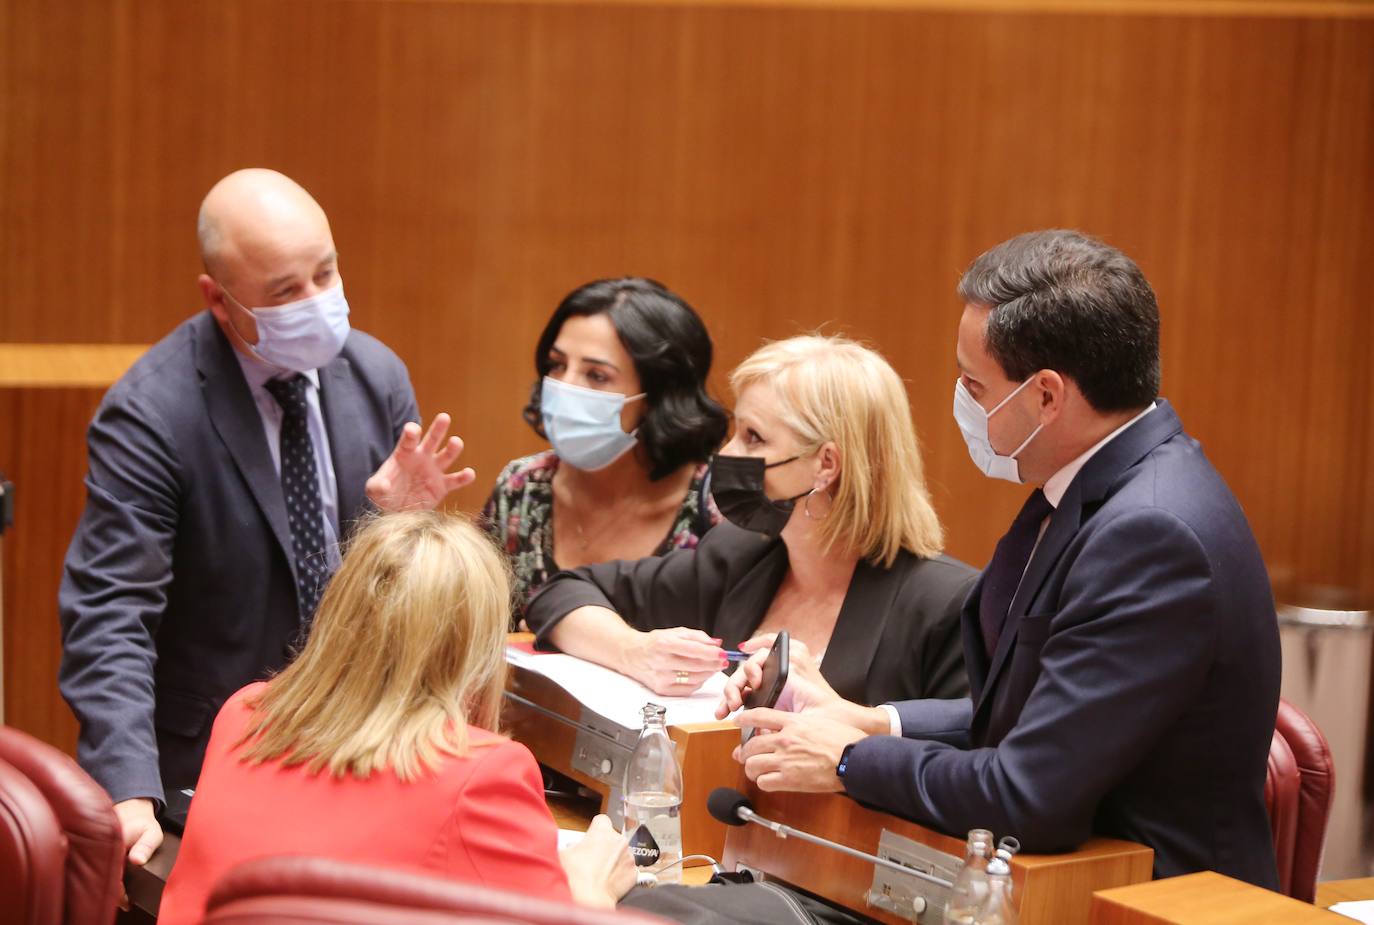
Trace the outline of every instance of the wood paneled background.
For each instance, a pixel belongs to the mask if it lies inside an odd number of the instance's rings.
[[[200,197],[218,177],[242,165],[276,166],[309,187],[331,215],[355,322],[388,342],[408,362],[424,411],[453,411],[480,479],[459,501],[474,510],[503,462],[541,446],[518,417],[531,380],[533,340],[562,294],[587,279],[629,273],[652,275],[679,291],[705,316],[718,345],[716,381],[760,341],[822,327],[872,341],[907,379],[951,553],[981,566],[1024,492],[984,480],[970,464],[950,414],[958,274],[978,252],[1020,230],[1071,225],[1100,235],[1138,259],[1160,295],[1164,328],[1164,390],[1246,506],[1276,579],[1374,590],[1374,312],[1374,27],[1365,4],[1186,3],[768,4],[453,2],[442,0],[8,0],[0,5],[0,343],[151,343],[197,308],[194,220]],[[81,493],[80,426],[94,399],[76,395],[55,418],[18,395],[0,402],[0,469],[49,447],[40,484],[20,485],[21,527],[6,537],[7,662],[24,653],[26,688],[7,683],[10,719],[68,745],[72,731],[38,707],[56,665],[55,585]],[[30,604],[16,613],[17,584]]]

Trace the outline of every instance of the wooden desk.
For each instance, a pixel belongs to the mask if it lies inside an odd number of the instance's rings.
[[[1312,905],[1212,872],[1204,872],[1096,892],[1092,898],[1090,925],[1254,925],[1258,923],[1349,925],[1351,920]]]
[[[842,794],[765,793],[752,786],[747,790],[757,814],[868,853],[886,856],[942,877],[952,877],[963,858],[965,840],[944,835],[903,819],[865,808]],[[1151,876],[1153,851],[1138,844],[1109,839],[1092,839],[1077,851],[1059,855],[1020,854],[1012,860],[1013,878],[1021,925],[1086,925],[1094,890],[1146,881]],[[741,865],[789,883],[882,922],[907,925],[911,920],[869,903],[870,891],[874,884],[873,864],[829,849],[790,838],[783,840],[756,824],[729,828],[725,857],[727,870]],[[931,906],[942,906],[947,894],[939,888],[919,887]],[[900,884],[892,893],[882,894],[880,901],[899,904],[906,896]],[[888,854],[885,847],[894,845],[902,853]]]
[[[580,733],[575,723],[582,714],[582,705],[573,695],[543,675],[512,665],[507,685],[508,696],[502,718],[504,731],[528,747],[541,763],[569,777],[601,796],[601,811],[618,819],[618,808],[611,805],[613,789],[618,794],[618,784],[634,741],[614,743],[604,737]],[[672,725],[668,728],[683,773],[684,791],[681,812],[684,854],[704,854],[719,860],[724,850],[726,826],[711,818],[705,806],[708,793],[718,786],[738,786],[743,779],[742,768],[730,755],[739,742],[739,728],[728,722]],[[530,634],[512,634],[510,642],[529,641]]]
[[[1318,883],[1316,891],[1316,906],[1325,909],[1338,902],[1368,900],[1374,900],[1374,877],[1367,877]]]

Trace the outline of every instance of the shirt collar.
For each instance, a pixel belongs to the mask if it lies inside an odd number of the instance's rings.
[[[1086,451],[1067,464],[1051,476],[1044,484],[1043,491],[1046,498],[1054,508],[1058,507],[1067,489],[1075,477],[1088,461],[1094,455],[1110,442],[1156,408],[1157,404],[1152,402],[1148,407],[1112,432]]]

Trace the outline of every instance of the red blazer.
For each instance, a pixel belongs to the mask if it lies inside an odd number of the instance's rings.
[[[242,736],[251,712],[244,702],[266,686],[262,681],[241,689],[226,702],[215,721],[178,858],[162,898],[158,925],[186,925],[200,921],[211,888],[226,871],[251,858],[285,854],[315,855],[413,870],[570,902],[569,886],[557,855],[557,827],[545,803],[540,773],[534,758],[524,746],[475,727],[469,727],[469,753],[462,757],[445,756],[436,771],[403,784],[388,769],[365,780],[308,774],[303,766],[287,768],[275,761],[254,765],[239,761],[240,750],[232,748]]]

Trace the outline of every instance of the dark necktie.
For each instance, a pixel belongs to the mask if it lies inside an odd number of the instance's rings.
[[[296,565],[296,590],[302,625],[309,623],[329,575],[325,552],[321,500],[315,450],[308,427],[306,389],[310,386],[305,376],[297,375],[289,379],[268,380],[265,387],[283,409],[283,418],[280,435],[280,474]]]
[[[997,544],[993,557],[984,572],[979,608],[980,625],[987,654],[991,657],[995,651],[1007,617],[1009,609],[1039,537],[1040,527],[1045,517],[1053,512],[1053,507],[1040,489],[1036,489],[1027,500],[1009,530]]]

